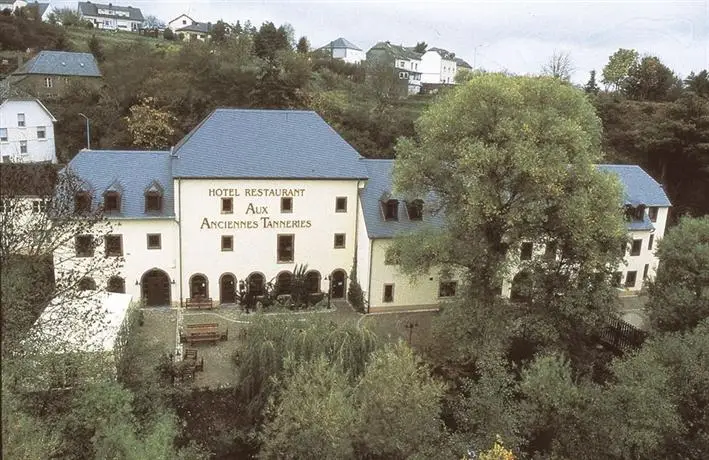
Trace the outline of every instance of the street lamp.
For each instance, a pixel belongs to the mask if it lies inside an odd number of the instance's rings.
[[[78,114],[86,120],[86,133],[87,145],[87,149],[90,150],[90,122],[88,117],[82,113]]]
[[[413,321],[407,321],[405,325],[404,324],[404,328],[408,329],[408,345],[411,346],[412,333],[414,328],[418,327],[418,323]]]

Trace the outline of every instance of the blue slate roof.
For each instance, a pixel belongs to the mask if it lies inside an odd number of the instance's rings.
[[[638,221],[632,220],[627,222],[627,226],[628,230],[633,231],[653,230],[655,227],[653,223],[652,223],[647,215],[648,214],[644,214],[642,221]]]
[[[81,76],[92,77],[102,77],[96,60],[92,54],[60,51],[51,51],[43,50],[14,72],[15,75],[37,74],[46,75]]]
[[[366,178],[366,170],[357,151],[353,148],[317,114],[311,111],[277,110],[216,109],[181,141],[174,149],[175,156],[174,176],[185,178],[267,178],[300,179],[355,179]]]
[[[82,16],[104,17],[142,22],[144,18],[140,9],[129,6],[127,7],[115,5],[111,3],[107,4],[99,4],[88,1],[86,2],[78,2],[78,9]],[[98,9],[113,11],[113,14],[99,14]],[[116,12],[121,12],[129,14],[126,16],[117,14]]]
[[[656,181],[640,167],[636,165],[597,165],[597,168],[602,171],[606,171],[615,173],[624,187],[625,199],[625,204],[635,206],[640,205],[666,207],[672,206],[670,201],[661,185]]]
[[[103,196],[106,191],[121,191],[121,213],[111,213],[111,217],[138,218],[174,217],[174,199],[170,151],[133,151],[89,150],[83,149],[73,158],[67,167],[82,179],[93,197],[93,206],[103,205]],[[163,201],[162,212],[145,213],[145,193],[156,181],[163,190]]]
[[[440,227],[443,223],[442,214],[434,215],[424,210],[422,221],[413,221],[409,219],[404,199],[392,194],[392,176],[394,160],[372,159],[360,160],[365,164],[369,178],[361,195],[361,199],[366,229],[370,238],[392,238],[397,235],[419,230],[427,226]],[[386,221],[382,209],[381,200],[384,195],[399,200],[398,221]],[[424,198],[424,209],[427,203]]]
[[[344,38],[341,37],[332,41],[326,45],[321,48],[323,49],[352,49],[362,51],[362,50],[351,42]]]

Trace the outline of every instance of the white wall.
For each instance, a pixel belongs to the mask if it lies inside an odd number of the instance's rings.
[[[422,83],[441,83],[441,58],[440,54],[434,51],[427,51],[422,57],[421,61]]]
[[[87,15],[85,15],[84,18],[94,23],[95,27],[99,29],[131,31],[136,31],[140,28],[141,22],[127,19],[119,18],[96,17]]]
[[[455,76],[457,72],[457,62],[446,59],[442,59],[441,62],[440,74],[440,78],[441,82],[445,83],[450,84],[454,83]]]
[[[169,22],[167,26],[169,28],[174,32],[178,29],[193,24],[193,20],[183,14]]]
[[[296,264],[307,264],[308,268],[319,271],[323,279],[335,269],[342,269],[349,274],[354,260],[357,180],[212,180],[193,179],[175,181],[176,203],[181,222],[183,266],[183,297],[189,297],[189,278],[196,273],[207,275],[209,283],[209,295],[216,300],[219,296],[219,277],[225,273],[233,273],[238,280],[243,280],[252,272],[262,272],[268,281],[282,271],[292,271]],[[297,190],[298,196],[293,196],[293,213],[281,213],[281,197],[247,196],[250,189],[282,189]],[[295,234],[293,262],[277,263],[277,238],[279,234]],[[233,197],[234,214],[221,214],[221,196],[210,196],[210,189],[226,189],[234,189],[239,195]],[[299,228],[265,228],[265,221],[298,222]],[[221,251],[221,235],[233,235],[234,251]],[[339,196],[347,197],[347,213],[335,213],[335,199]],[[334,233],[346,233],[346,245],[344,249],[334,249]],[[251,228],[213,228],[211,222],[221,222],[224,227],[235,221]],[[327,282],[322,282],[321,289],[327,290]]]
[[[387,239],[373,239],[372,249],[371,281],[369,285],[369,293],[370,311],[375,312],[382,309],[407,307],[414,308],[437,306],[440,302],[448,299],[439,297],[440,272],[432,271],[428,275],[420,276],[412,281],[409,276],[401,274],[396,265],[384,265],[386,250],[393,240]],[[393,302],[383,302],[384,284],[394,284],[394,291]],[[363,283],[363,289],[367,290],[367,286]],[[460,283],[457,291],[460,293]]]
[[[371,243],[367,231],[363,213],[363,210],[360,202],[358,206],[357,233],[357,239],[358,243],[357,252],[357,275],[359,283],[364,295],[364,299],[368,298],[370,267]]]
[[[7,156],[11,162],[20,162],[24,163],[46,161],[57,162],[55,148],[54,128],[52,118],[36,100],[7,100],[0,107],[0,128],[6,128],[8,133],[8,141],[0,141],[0,161],[5,161]],[[25,113],[25,127],[18,127],[18,113]],[[45,126],[45,138],[39,140],[37,127]],[[27,141],[27,154],[21,154],[21,141]]]
[[[632,231],[628,233],[631,240],[626,250],[624,261],[617,270],[621,272],[621,288],[628,292],[636,292],[641,290],[644,284],[643,276],[645,264],[649,266],[648,275],[648,279],[654,279],[659,262],[656,255],[657,245],[664,235],[669,209],[666,207],[659,207],[657,219],[654,224],[655,228],[655,232],[645,231]],[[642,240],[640,256],[631,256],[632,240]],[[628,271],[637,271],[635,287],[625,287]],[[649,241],[651,234],[653,237],[653,243],[652,250],[649,250]]]

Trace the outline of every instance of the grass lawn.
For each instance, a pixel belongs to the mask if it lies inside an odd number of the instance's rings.
[[[92,28],[69,27],[65,28],[68,39],[74,51],[89,52],[88,43],[92,35],[95,35],[105,47],[113,47],[119,45],[127,45],[144,43],[156,47],[179,47],[181,42],[175,41],[168,41],[161,37],[155,38],[141,35],[133,32],[104,30]]]

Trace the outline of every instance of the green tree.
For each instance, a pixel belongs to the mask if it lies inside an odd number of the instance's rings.
[[[423,42],[417,42],[416,46],[414,47],[414,51],[418,53],[425,53],[428,46],[426,42],[422,41]]]
[[[596,82],[596,72],[595,70],[591,70],[589,79],[585,86],[584,87],[584,91],[588,94],[597,94],[600,90]]]
[[[427,458],[449,458],[442,451],[445,441],[443,424],[440,418],[444,386],[430,377],[427,367],[422,366],[409,347],[401,341],[381,350],[375,351],[356,390],[356,397],[358,408],[357,431],[357,448],[358,458],[410,458],[414,457]]]
[[[651,56],[645,56],[638,62],[633,63],[628,71],[628,75],[622,85],[623,90],[629,98],[637,100],[648,100],[659,101],[668,100],[672,97],[673,89],[676,96],[681,88],[681,82],[675,75],[673,71],[663,64],[657,57]]]
[[[638,51],[631,49],[625,49],[621,48],[609,57],[609,61],[603,69],[602,74],[602,82],[606,87],[617,91],[622,88],[626,79],[628,78],[630,69],[637,64],[639,56]]]
[[[168,111],[162,110],[156,107],[154,99],[149,97],[143,99],[140,103],[133,106],[129,109],[130,115],[125,120],[129,131],[133,139],[133,145],[143,148],[150,149],[164,149],[171,145],[174,140],[175,130],[174,126],[177,121],[174,115]]]
[[[650,285],[649,300],[646,306],[652,328],[658,331],[686,331],[692,329],[700,322],[709,317],[709,216],[700,218],[683,217],[677,226],[672,228],[659,243],[657,253],[660,262],[655,280]]]
[[[211,37],[214,42],[218,43],[222,43],[226,41],[227,37],[227,24],[223,20],[219,20],[214,26],[211,32]]]
[[[296,48],[297,52],[301,54],[306,54],[309,52],[310,46],[309,41],[308,43],[307,37],[303,36],[298,40],[298,42]]]
[[[270,420],[265,424],[262,436],[263,443],[259,458],[272,459],[300,459],[304,458],[343,459],[354,458],[352,439],[356,411],[353,403],[352,388],[347,378],[338,367],[332,366],[326,357],[321,356],[313,361],[297,363],[293,361],[286,362],[286,371],[281,384],[285,386],[278,398],[272,400],[268,411]]]
[[[63,26],[67,27],[76,26],[80,26],[84,25],[84,21],[82,20],[81,16],[77,10],[67,7],[62,8],[54,8],[52,12],[55,16],[58,23]]]
[[[542,67],[542,74],[565,81],[569,81],[575,69],[573,61],[569,52],[567,51],[555,51],[548,60]]]
[[[276,28],[272,22],[265,22],[254,36],[254,54],[258,57],[265,60],[273,65],[279,53],[286,50],[290,50],[290,45],[287,32],[283,26]]]
[[[175,35],[171,28],[165,28],[163,32],[163,38],[167,40],[173,40],[175,39]]]
[[[709,71],[703,70],[696,74],[692,71],[690,74],[685,80],[685,84],[687,85],[687,89],[702,97],[709,98]]]

